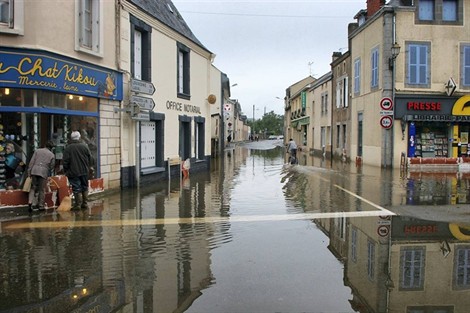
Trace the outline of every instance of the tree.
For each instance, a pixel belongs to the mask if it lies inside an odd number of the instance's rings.
[[[283,126],[284,118],[282,115],[278,115],[271,111],[271,112],[264,114],[262,118],[253,122],[252,120],[248,124],[251,126],[252,132],[264,134],[267,136],[272,135],[279,135],[283,134]]]

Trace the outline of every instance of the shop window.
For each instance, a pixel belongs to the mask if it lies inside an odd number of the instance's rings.
[[[407,57],[406,72],[407,87],[424,88],[430,88],[430,59],[431,51],[430,43],[407,43],[406,48]]]
[[[177,60],[177,89],[178,97],[183,98],[189,100],[190,98],[190,49],[182,44],[178,43]]]
[[[379,78],[379,51],[377,47],[371,51],[371,89],[378,88]]]
[[[102,50],[103,45],[102,8],[100,5],[100,0],[78,0],[76,3],[76,23],[77,27],[76,42],[76,50],[102,56],[103,52]]]
[[[23,35],[24,33],[24,0],[0,0],[0,33],[5,33]]]
[[[463,87],[470,88],[470,44],[463,44],[461,47],[461,84]]]
[[[133,77],[140,80],[151,81],[151,38],[152,28],[148,25],[142,21],[138,19],[133,16],[130,17],[131,27],[131,55],[132,73]]]
[[[355,95],[359,95],[360,93],[360,87],[361,79],[360,75],[361,65],[361,61],[360,59],[356,59],[354,63],[354,93]]]
[[[99,173],[98,135],[98,100],[86,97],[73,96],[62,94],[45,91],[0,88],[0,189],[17,189],[25,178],[25,171],[35,149],[44,146],[49,139],[55,143],[56,166],[51,174],[63,174],[62,159],[63,150],[68,142],[70,133],[75,130],[81,132],[81,140],[87,144],[94,159],[95,174]],[[5,162],[7,149],[9,153],[14,150],[14,162],[11,162],[8,170]],[[13,159],[11,155],[7,158]]]

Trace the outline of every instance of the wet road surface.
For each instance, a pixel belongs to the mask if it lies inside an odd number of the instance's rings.
[[[38,214],[0,224],[0,312],[439,312],[443,313],[470,312],[470,237],[467,198],[470,186],[466,173],[402,173],[327,161],[300,152],[298,165],[287,165],[285,152],[278,141],[261,141],[228,148],[223,163],[214,161],[211,173],[193,174],[182,182],[176,179],[153,186],[94,197],[90,210],[76,213]]]

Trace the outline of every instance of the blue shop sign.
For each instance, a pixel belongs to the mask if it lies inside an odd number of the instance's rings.
[[[16,49],[0,48],[0,87],[20,88],[43,89],[72,94],[116,100],[122,100],[123,96],[123,78],[122,73],[108,69],[44,51],[23,49]]]

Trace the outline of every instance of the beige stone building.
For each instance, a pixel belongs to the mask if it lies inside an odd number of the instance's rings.
[[[332,75],[330,71],[316,80],[309,88],[307,97],[312,109],[309,116],[311,120],[310,131],[311,135],[309,138],[311,140],[308,145],[309,149],[315,155],[330,158],[332,150],[331,139],[331,131],[332,115],[331,104],[332,82]]]
[[[284,139],[287,144],[290,138],[294,139],[298,146],[303,147],[308,147],[309,143],[308,133],[310,132],[310,113],[311,107],[307,100],[307,91],[315,80],[312,76],[309,76],[292,85],[286,89],[285,105],[284,122]]]
[[[36,1],[11,0],[0,2],[0,139],[0,144],[3,155],[6,144],[11,143],[15,145],[15,173],[11,176],[0,175],[0,188],[16,189],[21,183],[25,168],[34,150],[52,139],[55,143],[56,164],[54,174],[63,174],[62,153],[72,131],[76,130],[81,132],[82,138],[89,146],[95,160],[95,175],[106,188],[118,187],[120,183],[121,144],[119,138],[121,125],[119,117],[114,115],[114,109],[118,107],[124,96],[122,84],[123,74],[117,66],[120,56],[116,48],[115,31],[118,22],[115,18],[115,3],[109,1]]]
[[[119,18],[118,35],[119,67],[124,73],[124,89],[125,97],[120,111],[115,114],[121,117],[122,186],[131,186],[159,180],[178,173],[180,169],[175,160],[189,160],[191,171],[209,170],[210,164],[212,132],[210,125],[214,106],[221,105],[221,88],[222,80],[220,71],[213,67],[212,62],[215,56],[193,34],[171,1],[158,1],[152,2],[136,0],[121,1],[118,14]],[[139,86],[152,86],[156,89],[155,93],[140,90]],[[142,98],[147,102],[153,102],[156,106],[144,107],[138,103]],[[214,96],[217,101],[213,104],[208,102]]]
[[[362,158],[364,163],[385,167],[399,167],[402,154],[411,158],[456,158],[467,154],[468,146],[469,120],[465,105],[469,99],[470,80],[469,67],[470,54],[469,41],[470,26],[464,21],[469,19],[468,1],[391,1],[386,4],[382,1],[368,1],[368,7],[357,15],[359,27],[350,34],[351,48],[351,62],[360,66],[352,68],[353,88],[351,103],[352,117],[351,157]]]

